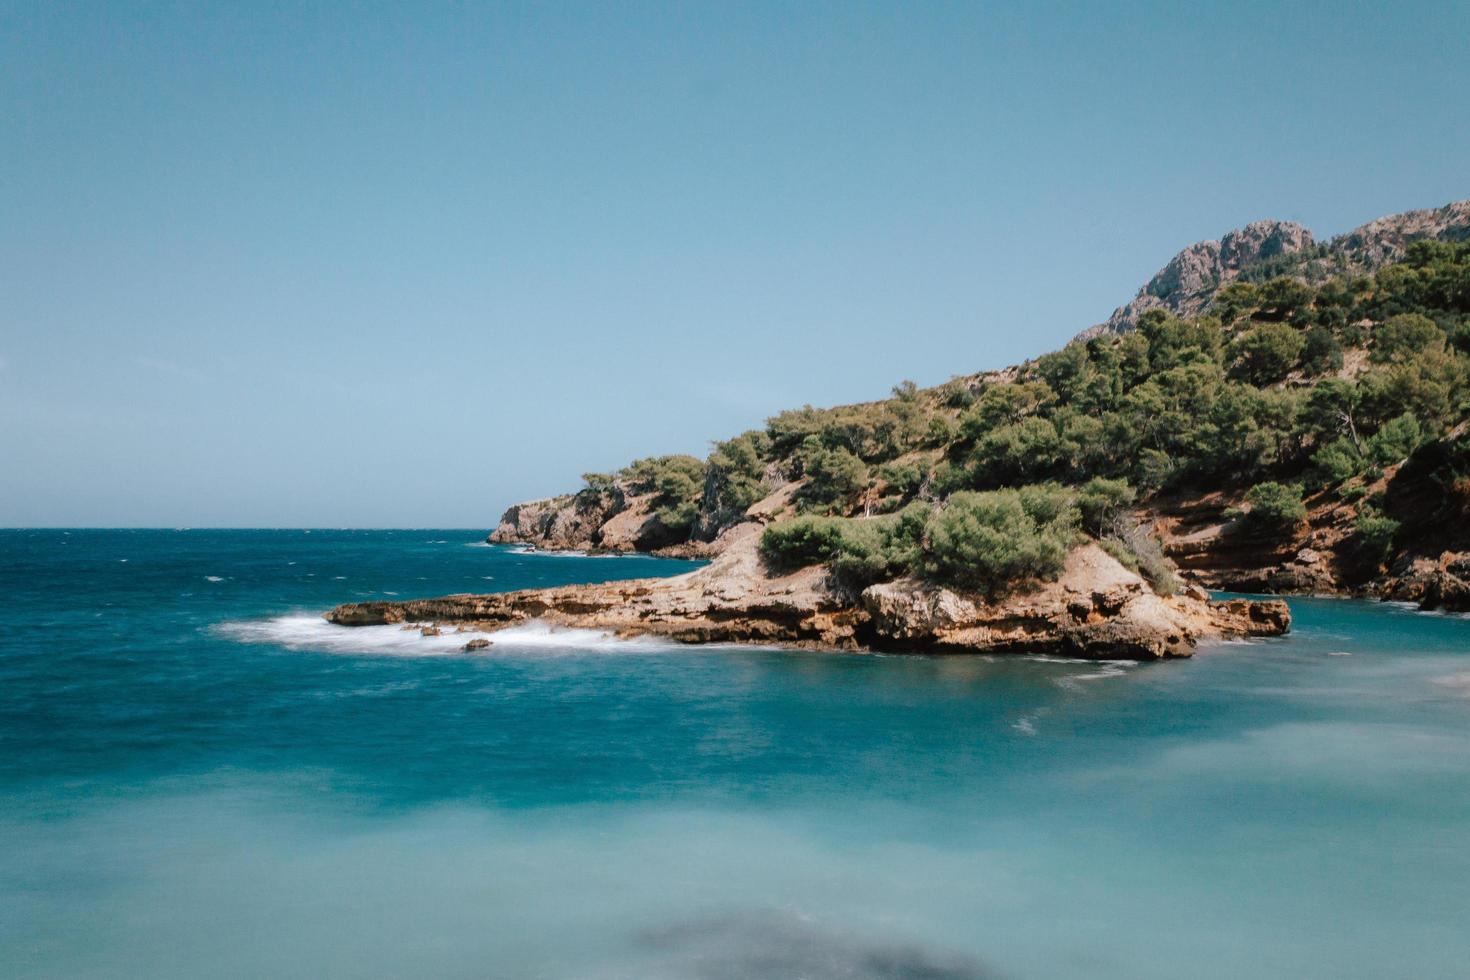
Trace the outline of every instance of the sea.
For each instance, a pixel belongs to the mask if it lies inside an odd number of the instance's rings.
[[[463,635],[328,625],[320,615],[336,603],[681,574],[691,562],[542,553],[485,544],[478,530],[72,530],[0,530],[0,976],[8,978],[888,978],[1048,980],[1450,978],[1470,977],[1470,620],[1381,603],[1293,598],[1294,630],[1283,638],[1205,645],[1190,661],[1100,664],[1045,656],[873,655],[725,646],[693,647],[528,625],[497,635],[488,651],[463,652]]]

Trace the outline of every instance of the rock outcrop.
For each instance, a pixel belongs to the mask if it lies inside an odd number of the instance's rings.
[[[549,551],[583,551],[595,553],[624,553],[641,552],[671,558],[706,559],[722,554],[733,533],[744,524],[763,525],[792,513],[792,497],[802,481],[776,482],[771,494],[752,505],[737,524],[723,529],[708,529],[707,538],[692,537],[667,527],[655,513],[653,493],[634,493],[624,481],[616,480],[602,490],[585,489],[577,493],[516,504],[505,510],[497,527],[485,539],[491,544],[521,544]]]
[[[545,550],[576,550],[617,553],[639,551],[652,552],[683,543],[683,535],[667,528],[652,510],[653,494],[635,494],[617,482],[603,490],[591,490],[517,504],[504,511],[498,526],[486,537],[489,543],[523,543]]]
[[[1420,558],[1410,561],[1407,566],[1387,579],[1381,590],[1382,597],[1389,600],[1412,602],[1424,609],[1441,609],[1452,612],[1470,612],[1470,553],[1445,552],[1437,558]]]
[[[1370,271],[1399,260],[1413,241],[1429,238],[1454,242],[1470,240],[1470,199],[1449,203],[1442,208],[1414,210],[1377,219],[1334,239],[1329,245],[1332,250],[1343,254],[1354,271]]]
[[[1334,275],[1364,274],[1400,259],[1412,241],[1429,238],[1447,241],[1470,240],[1470,199],[1437,208],[1411,211],[1379,218],[1319,245],[1310,231],[1298,223],[1271,220],[1257,221],[1214,240],[1197,243],[1176,254],[1127,304],[1116,310],[1108,320],[1080,333],[1079,339],[1131,331],[1146,311],[1159,308],[1183,317],[1203,313],[1221,287],[1245,274],[1268,271],[1316,282]]]
[[[737,642],[835,649],[984,653],[1041,652],[1096,659],[1149,659],[1189,656],[1199,641],[1229,636],[1281,634],[1289,629],[1290,615],[1285,603],[1276,600],[1213,602],[1188,594],[1163,598],[1153,593],[1145,581],[1092,543],[1075,549],[1058,581],[1028,586],[994,602],[908,578],[869,587],[856,596],[836,588],[819,565],[784,574],[769,570],[758,553],[759,525],[749,522],[729,531],[723,553],[707,567],[680,576],[484,595],[460,595],[402,602],[368,602],[339,606],[326,615],[331,622],[348,626],[427,622],[493,629],[533,620],[564,626],[605,630],[624,636],[657,635],[688,643]]]
[[[1082,338],[1108,333],[1121,333],[1133,329],[1142,315],[1150,309],[1161,308],[1182,316],[1192,315],[1202,311],[1222,285],[1238,277],[1243,269],[1274,257],[1301,252],[1315,244],[1312,233],[1297,223],[1266,220],[1254,222],[1219,239],[1196,243],[1178,253],[1149,281],[1129,303],[1115,311],[1108,321],[1083,332]]]

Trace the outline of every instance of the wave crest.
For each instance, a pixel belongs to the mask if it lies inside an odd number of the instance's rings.
[[[625,639],[600,630],[562,628],[536,621],[491,632],[469,630],[459,633],[448,627],[439,635],[423,636],[419,630],[422,624],[349,627],[333,624],[318,616],[296,614],[257,620],[225,622],[214,629],[238,642],[274,645],[292,650],[306,650],[333,653],[416,657],[461,655],[480,656],[508,653],[602,653],[670,650],[680,645],[672,641],[651,637]],[[493,645],[487,650],[465,652],[463,646],[476,637],[488,637]]]

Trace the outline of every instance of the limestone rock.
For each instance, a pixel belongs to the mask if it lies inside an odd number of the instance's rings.
[[[1381,592],[1383,598],[1398,601],[1414,602],[1424,609],[1441,609],[1453,612],[1470,611],[1470,555],[1446,551],[1436,559],[1418,558],[1384,583]]]
[[[1199,242],[1179,252],[1142,288],[1134,299],[1116,311],[1106,322],[1083,333],[1082,338],[1111,333],[1123,333],[1135,328],[1139,318],[1150,309],[1161,308],[1185,317],[1202,311],[1221,285],[1237,277],[1244,267],[1281,255],[1300,252],[1314,244],[1312,233],[1296,222],[1256,221],[1215,240]]]
[[[1024,584],[1010,595],[989,599],[907,578],[869,587],[856,598],[835,587],[820,565],[780,574],[766,567],[759,554],[760,524],[749,522],[731,530],[723,551],[709,566],[679,576],[486,595],[461,595],[403,602],[370,602],[340,606],[326,617],[343,626],[418,620],[465,624],[490,630],[534,619],[560,626],[598,629],[626,636],[652,633],[684,642],[744,642],[833,649],[938,650],[953,652],[1052,652],[1098,659],[1150,659],[1190,655],[1199,641],[1233,635],[1276,635],[1290,628],[1285,603],[1241,600],[1215,604],[1189,595],[1162,597],[1094,543],[1074,550],[1057,582]]]

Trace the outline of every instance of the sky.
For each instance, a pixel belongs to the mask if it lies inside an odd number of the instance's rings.
[[[645,454],[697,453],[785,408],[882,398],[902,378],[926,385],[1044,353],[1111,313],[1181,247],[1264,217],[1298,220],[1325,237],[1384,214],[1470,197],[1470,3],[975,4],[12,3],[0,3],[0,526],[491,527],[508,504],[577,488],[581,472],[610,470]]]

